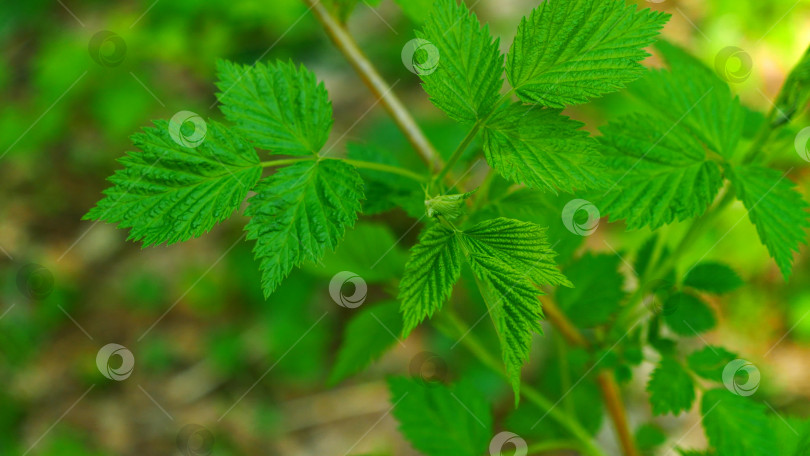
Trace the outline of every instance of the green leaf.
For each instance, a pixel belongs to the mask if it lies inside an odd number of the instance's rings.
[[[132,136],[133,144],[141,150],[130,152],[118,161],[124,166],[108,179],[114,185],[104,191],[105,197],[82,218],[117,223],[119,228],[132,228],[128,239],[143,242],[144,246],[163,243],[172,244],[200,236],[228,217],[237,209],[261,176],[258,157],[254,149],[243,139],[215,121],[209,121],[203,142],[194,149],[179,144],[172,139],[169,122],[160,120],[154,122],[155,128],[149,127]]]
[[[667,437],[659,426],[651,423],[645,423],[637,428],[634,435],[635,440],[639,449],[644,452],[649,452],[662,445],[666,442]]]
[[[554,246],[554,250],[558,253],[558,263],[564,263],[568,261],[583,242],[584,237],[573,233],[566,228],[560,216],[565,206],[571,199],[561,194],[556,195],[539,190],[522,187],[520,188],[508,188],[497,194],[491,189],[488,203],[473,214],[476,220],[484,220],[499,217],[504,217],[543,225],[548,224],[547,233],[548,242]],[[512,185],[497,175],[491,187],[493,189],[499,182],[504,186]]]
[[[726,456],[771,456],[779,454],[774,445],[765,406],[741,396],[736,395],[724,389],[713,389],[705,393],[702,400],[701,411],[703,418],[703,425],[710,444],[714,447],[719,455]]]
[[[361,179],[353,167],[340,160],[325,160],[297,163],[281,169],[269,178],[261,181],[255,190],[256,194],[250,200],[245,214],[252,217],[246,228],[248,239],[256,239],[254,253],[260,264],[264,294],[268,297],[292,269],[306,260],[318,261],[328,249],[334,250],[347,227],[352,227],[355,223],[363,196]]]
[[[499,41],[490,35],[488,25],[482,28],[476,16],[469,11],[463,2],[457,4],[455,0],[436,0],[431,14],[421,31],[416,32],[418,37],[429,42],[426,46],[435,46],[438,62],[434,72],[427,71],[420,75],[424,82],[424,88],[433,103],[457,122],[472,123],[489,115],[500,97],[499,92],[503,83],[503,57],[499,49]]]
[[[337,358],[329,378],[329,383],[334,384],[364,369],[380,357],[397,342],[397,335],[402,331],[402,320],[399,313],[399,303],[395,301],[387,301],[379,304],[363,306],[356,316],[349,322],[344,331],[343,342],[338,352]]]
[[[294,155],[317,154],[327,141],[333,123],[331,103],[323,83],[318,83],[314,74],[302,66],[298,69],[292,62],[271,64],[257,63],[253,66],[241,65],[222,60],[217,63],[219,80],[217,86],[221,92],[216,95],[221,103],[220,109],[242,135],[260,148],[275,154]]]
[[[603,214],[610,214],[610,221],[625,219],[629,230],[646,226],[655,229],[675,221],[682,221],[702,214],[710,205],[723,183],[721,171],[717,164],[708,160],[703,146],[684,129],[671,125],[666,119],[640,114],[633,114],[613,122],[602,128],[602,142],[606,147],[605,153],[609,155],[616,185],[598,199],[598,204]]]
[[[529,17],[522,20],[507,57],[507,74],[520,99],[525,102],[560,108],[566,105],[586,103],[588,99],[619,90],[627,84],[643,75],[645,69],[638,63],[650,55],[643,49],[651,44],[670,15],[645,9],[639,10],[633,5],[627,5],[624,1],[558,0],[548,0],[540,4]]]
[[[738,358],[736,354],[730,352],[721,347],[713,346],[707,346],[702,349],[694,352],[688,356],[687,361],[689,368],[699,376],[711,381],[722,382],[722,377],[723,371],[727,364]]]
[[[404,323],[402,335],[407,336],[421,321],[432,316],[450,296],[453,286],[459,280],[461,269],[461,252],[458,238],[455,232],[439,224],[434,224],[423,231],[417,244],[411,250],[411,254],[399,287],[399,296]]]
[[[727,293],[743,285],[742,279],[738,276],[736,272],[727,265],[717,262],[705,262],[695,266],[688,272],[683,284],[699,290],[717,294]]]
[[[652,257],[655,251],[658,240],[658,235],[654,234],[646,240],[639,249],[636,256],[633,267],[636,275],[643,278],[653,259]]]
[[[778,171],[753,165],[730,167],[729,178],[746,208],[751,222],[756,226],[760,239],[776,262],[786,281],[791,276],[793,252],[798,252],[800,244],[806,243],[805,229],[810,227],[807,215],[808,205],[799,193],[794,190],[794,184]]]
[[[534,224],[505,219],[497,219],[479,223],[462,234],[463,246],[480,291],[486,303],[501,344],[502,355],[515,395],[516,404],[519,397],[520,369],[528,357],[533,334],[542,332],[539,322],[543,315],[540,303],[537,296],[543,293],[532,285],[533,281],[538,284],[571,284],[556,268],[551,260],[554,254],[546,242],[543,230]]]
[[[620,258],[613,254],[594,255],[588,252],[564,270],[565,274],[573,284],[573,288],[562,288],[557,291],[556,296],[558,304],[572,322],[579,327],[593,327],[607,322],[612,314],[618,310],[624,294],[623,289],[624,278],[618,270]]]
[[[603,158],[597,148],[599,144],[581,130],[582,124],[561,115],[559,110],[538,108],[514,103],[498,110],[483,129],[483,146],[487,162],[507,179],[539,189],[546,189],[554,192],[558,189],[571,193],[576,189],[606,188],[610,183],[603,178],[604,167]]]
[[[399,429],[412,444],[414,448],[428,456],[479,456],[486,453],[492,434],[492,418],[486,398],[472,386],[464,382],[460,383],[453,387],[401,377],[393,377],[388,380],[393,406],[393,414],[400,423]]]
[[[668,327],[681,336],[695,336],[714,327],[716,323],[713,311],[709,308],[707,304],[697,297],[688,293],[678,292],[669,296],[665,302],[663,309],[664,319]]]
[[[678,361],[669,357],[662,357],[661,361],[653,372],[646,389],[650,394],[650,401],[654,416],[669,413],[677,414],[690,409],[695,398],[695,386],[691,377]]]
[[[516,271],[520,272],[524,279],[528,279],[538,285],[547,285],[554,286],[561,285],[572,287],[571,283],[559,270],[554,262],[556,254],[549,243],[546,234],[547,230],[533,223],[524,222],[505,218],[498,218],[481,222],[463,232],[463,238],[468,244],[472,243],[477,251],[500,260]]]
[[[645,78],[632,85],[631,92],[637,97],[665,119],[664,131],[674,125],[687,130],[710,149],[728,160],[734,156],[742,134],[746,112],[737,97],[733,95],[728,85],[710,69],[683,50],[664,41],[659,41],[656,46],[670,65],[671,71],[663,70],[651,70]]]

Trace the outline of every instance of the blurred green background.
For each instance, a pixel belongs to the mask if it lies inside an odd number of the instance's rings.
[[[410,360],[426,349],[440,354],[455,375],[469,371],[497,397],[509,394],[502,382],[473,363],[462,350],[450,351],[448,340],[421,330],[363,373],[333,387],[326,383],[351,310],[336,306],[328,294],[328,281],[337,271],[363,268],[388,249],[366,301],[373,304],[386,300],[417,232],[414,219],[401,210],[363,219],[337,255],[296,272],[268,301],[263,300],[250,243],[240,239],[244,218],[237,215],[202,238],[178,245],[145,249],[125,241],[127,232],[79,219],[95,204],[123,153],[131,147],[128,136],[158,117],[167,119],[182,109],[219,119],[214,86],[215,60],[222,58],[248,64],[257,60],[291,59],[312,69],[328,88],[336,116],[331,141],[362,141],[410,161],[415,154],[300,2],[292,0],[163,0],[129,1],[29,0],[0,6],[0,360],[0,454],[83,455],[183,454],[176,443],[185,425],[203,426],[214,438],[216,455],[415,454],[396,432],[383,375],[408,372]],[[694,248],[704,252],[723,237],[707,257],[730,262],[750,285],[712,304],[721,312],[721,325],[708,338],[749,357],[763,372],[763,389],[776,409],[807,416],[810,382],[805,369],[810,351],[810,274],[805,251],[798,257],[792,282],[785,284],[752,227],[739,203]],[[810,43],[810,2],[789,0],[763,2],[670,0],[637,3],[673,14],[663,35],[691,50],[711,67],[719,50],[736,45],[750,54],[754,63],[752,77],[733,87],[750,108],[768,110],[788,71]],[[390,0],[373,7],[361,2],[348,24],[357,41],[410,108],[442,153],[451,152],[465,132],[430,104],[416,77],[402,65],[400,53],[419,21]],[[538,3],[519,0],[481,0],[474,8],[507,50],[520,18]],[[124,344],[135,356],[135,370],[125,382],[106,379],[96,367],[96,352],[107,343]],[[594,132],[612,116],[633,108],[619,93],[567,112]],[[784,147],[773,148],[777,163],[808,195],[810,172],[793,148],[790,134],[810,124],[805,114],[785,134]],[[603,223],[596,235],[586,239],[590,249],[633,251],[648,233],[625,233],[623,225]],[[647,420],[643,374],[631,383],[630,419],[636,424]],[[686,431],[698,417],[690,415],[661,423],[675,436]],[[101,30],[118,36],[95,50],[90,40]],[[534,363],[540,365],[550,340],[539,338]],[[685,446],[700,446],[701,432],[684,435]],[[610,447],[611,431],[604,425],[600,437]],[[770,350],[790,328],[790,335]]]

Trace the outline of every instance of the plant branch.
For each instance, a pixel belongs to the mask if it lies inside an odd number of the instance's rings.
[[[558,405],[527,384],[521,384],[521,395],[544,411],[550,417],[559,423],[580,440],[583,453],[592,456],[604,456],[603,452],[593,443],[593,439],[574,417],[567,414],[555,406]],[[438,329],[450,337],[458,339],[463,345],[485,365],[505,378],[508,378],[501,362],[497,360],[471,332],[469,327],[457,316],[451,310],[447,310],[441,314],[441,321],[446,321],[451,328],[447,328],[441,324],[436,325]]]
[[[404,106],[373,65],[364,54],[347,30],[334,18],[320,0],[303,0],[313,13],[324,29],[331,40],[349,62],[370,90],[392,117],[394,121],[412,146],[428,165],[431,170],[442,168],[442,161],[433,146]]]
[[[640,456],[628,424],[625,408],[621,399],[619,389],[612,372],[606,371],[602,371],[597,374],[597,383],[603,400],[615,426],[617,435],[624,453],[628,456]]]
[[[640,456],[638,452],[627,422],[625,409],[619,393],[619,389],[611,372],[602,371],[597,374],[597,380],[601,396],[607,407],[608,412],[613,422],[619,440],[626,456]],[[552,299],[546,299],[542,301],[545,317],[554,325],[569,344],[590,349],[590,345],[581,333],[570,321]]]

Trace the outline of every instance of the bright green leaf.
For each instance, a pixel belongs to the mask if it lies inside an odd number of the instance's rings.
[[[289,273],[294,266],[299,266],[304,260],[318,261],[327,249],[334,250],[347,227],[352,227],[355,223],[363,196],[361,179],[354,168],[338,160],[322,160],[297,163],[281,169],[275,174],[259,183],[255,190],[256,194],[250,200],[245,214],[252,217],[246,228],[247,238],[256,240],[254,251],[262,272],[262,283],[265,296],[269,296]]]
[[[684,129],[671,126],[667,120],[649,115],[633,114],[613,122],[602,128],[602,142],[606,147],[605,153],[610,155],[610,165],[615,185],[600,197],[598,205],[603,214],[609,214],[611,221],[625,219],[629,229],[636,229],[646,226],[655,229],[663,225],[692,218],[703,213],[710,205],[723,183],[721,171],[717,164],[708,160],[703,146]]]
[[[294,155],[304,155],[317,154],[327,141],[333,123],[331,103],[323,83],[318,83],[314,74],[302,66],[298,68],[291,62],[271,64],[257,63],[251,66],[237,64],[222,60],[218,64],[218,79],[217,86],[221,92],[217,96],[221,103],[221,110],[228,120],[234,123],[239,132],[258,147],[275,154]]]
[[[786,280],[791,276],[793,252],[798,252],[800,244],[806,243],[805,229],[810,227],[807,210],[808,205],[794,188],[794,184],[783,174],[775,170],[753,165],[730,167],[729,178],[746,208],[751,222],[756,226],[760,239],[775,260]]]
[[[412,247],[410,258],[406,266],[404,275],[400,283],[399,296],[404,322],[403,333],[406,337],[421,321],[432,316],[450,296],[453,286],[460,277],[461,267],[461,254],[458,237],[455,232],[437,223],[424,230],[420,237],[419,243]]]
[[[426,70],[420,75],[424,82],[424,89],[429,94],[431,101],[451,118],[459,122],[472,123],[487,116],[493,109],[500,96],[499,92],[503,82],[503,57],[499,49],[499,42],[490,35],[488,25],[482,28],[476,16],[469,11],[463,2],[457,4],[456,0],[436,0],[431,14],[421,31],[417,33],[418,38],[429,41],[424,47],[435,46],[435,54],[426,58],[437,58],[435,71]]]
[[[487,162],[508,180],[525,184],[533,188],[549,190],[556,193],[557,189],[570,193],[577,189],[605,188],[611,183],[604,178],[604,159],[598,150],[598,145],[586,132],[581,130],[582,124],[561,115],[558,110],[533,107],[515,103],[498,110],[484,128],[483,146]]]
[[[645,69],[638,63],[650,55],[643,49],[652,43],[669,16],[665,13],[642,10],[621,0],[547,0],[535,9],[528,18],[522,20],[507,58],[507,73],[511,84],[522,101],[560,108],[566,105],[586,103],[588,99],[619,90],[627,84],[643,75]]]
[[[217,223],[227,219],[240,205],[249,191],[261,177],[261,170],[255,150],[244,140],[221,124],[214,121],[208,121],[204,138],[195,149],[181,145],[172,138],[169,121],[157,120],[154,127],[145,128],[131,138],[140,151],[130,152],[118,161],[125,166],[108,179],[114,185],[104,191],[105,197],[82,218],[117,223],[119,228],[131,228],[129,239],[143,242],[144,246],[155,244],[182,242],[206,233]]]

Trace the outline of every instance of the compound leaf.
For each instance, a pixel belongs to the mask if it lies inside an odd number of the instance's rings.
[[[262,272],[262,283],[265,296],[269,296],[294,267],[306,260],[318,261],[328,248],[334,250],[347,227],[352,227],[355,223],[363,196],[361,180],[355,168],[341,161],[325,159],[318,161],[297,163],[281,169],[275,174],[259,183],[255,189],[256,193],[250,200],[245,214],[252,217],[246,227],[247,238],[256,240],[254,251]]]
[[[253,66],[241,65],[222,60],[218,64],[218,79],[217,86],[221,92],[216,95],[222,104],[220,108],[226,118],[235,124],[238,131],[258,147],[275,154],[294,155],[318,154],[327,140],[333,123],[331,103],[323,83],[318,83],[314,74],[302,66],[298,68],[291,62],[271,64],[257,63]]]
[[[559,108],[568,105],[586,103],[588,99],[619,90],[627,84],[643,75],[645,69],[638,63],[650,55],[643,49],[653,42],[669,16],[663,13],[637,9],[635,5],[627,5],[624,1],[560,0],[548,0],[540,4],[529,17],[522,20],[507,58],[507,76],[521,101]]]
[[[132,152],[118,161],[125,166],[108,179],[114,185],[104,191],[105,197],[82,218],[117,223],[119,228],[131,228],[129,239],[143,242],[144,247],[155,244],[181,242],[206,233],[217,223],[227,219],[240,205],[248,192],[260,178],[261,170],[256,152],[245,140],[215,121],[208,121],[203,141],[194,148],[188,147],[189,143],[179,138],[181,126],[174,126],[163,119],[132,136],[133,144],[141,150]]]

